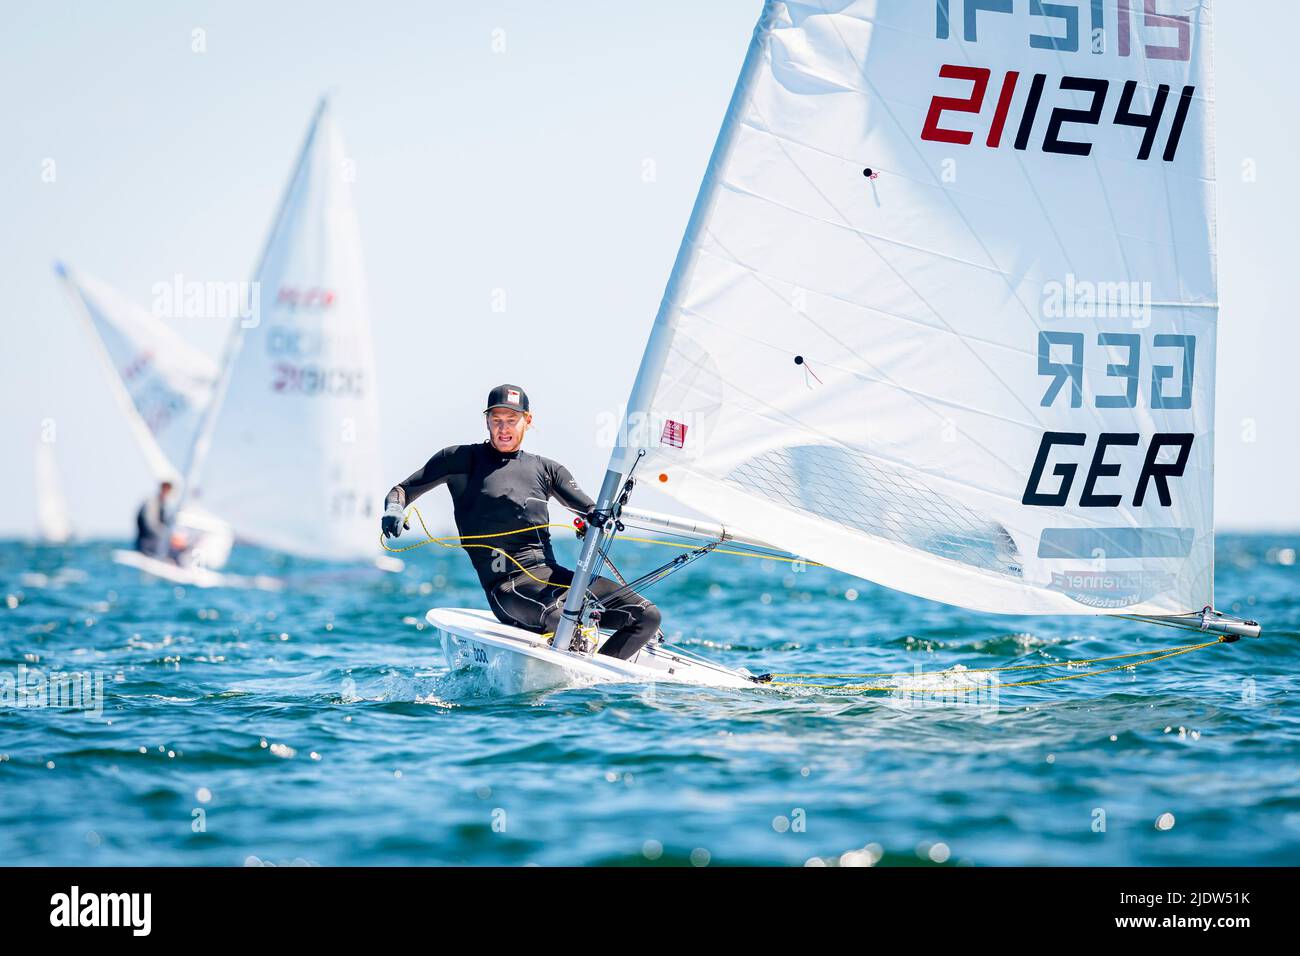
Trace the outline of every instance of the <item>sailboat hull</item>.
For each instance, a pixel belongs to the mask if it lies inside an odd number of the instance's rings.
[[[136,569],[155,578],[174,584],[203,588],[236,588],[275,591],[283,590],[283,582],[276,578],[265,576],[248,576],[224,573],[204,567],[178,565],[172,562],[152,557],[136,551],[116,550],[112,553],[113,562]]]
[[[223,521],[205,512],[193,509],[188,509],[181,512],[176,521],[175,531],[183,535],[188,541],[187,563],[214,571],[222,569],[228,561],[233,547],[233,533],[231,527]]]
[[[484,674],[494,692],[505,695],[611,683],[676,683],[725,688],[754,689],[757,685],[748,671],[732,669],[682,654],[664,645],[645,648],[628,662],[601,655],[580,655],[555,651],[541,635],[500,623],[486,610],[438,608],[430,610],[425,618],[437,631],[448,668],[454,671],[476,671]]]

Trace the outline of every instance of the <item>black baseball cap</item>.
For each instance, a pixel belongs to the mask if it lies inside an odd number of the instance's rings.
[[[491,390],[488,397],[486,412],[498,407],[503,407],[526,413],[529,413],[529,400],[523,389],[516,385],[502,384]]]

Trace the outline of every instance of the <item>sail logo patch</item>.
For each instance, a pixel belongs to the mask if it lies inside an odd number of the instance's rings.
[[[282,307],[290,311],[324,311],[332,308],[336,301],[336,293],[330,289],[315,287],[301,288],[285,285],[278,290],[276,302],[277,307]]]
[[[1080,604],[1093,608],[1114,610],[1142,603],[1173,588],[1175,581],[1168,573],[1139,570],[1110,572],[1079,569],[1075,571],[1053,572],[1051,582],[1046,586],[1051,590],[1061,592]]]
[[[660,438],[661,444],[679,448],[684,446],[687,429],[687,425],[671,420],[667,420]]]

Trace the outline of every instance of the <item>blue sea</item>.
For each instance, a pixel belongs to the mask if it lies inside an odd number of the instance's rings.
[[[1221,609],[1262,621],[1265,635],[1095,677],[1001,690],[993,704],[921,703],[887,694],[765,688],[742,692],[670,686],[606,686],[501,698],[446,667],[423,613],[432,606],[486,607],[464,553],[430,547],[411,553],[404,574],[363,573],[239,549],[228,571],[278,574],[292,582],[284,593],[174,587],[112,563],[110,541],[56,547],[7,542],[0,551],[0,860],[24,865],[865,865],[1252,865],[1300,863],[1300,566],[1300,535],[1221,535],[1215,587]],[[1095,658],[1189,643],[1196,635],[1114,619],[1021,618],[977,614],[922,601],[824,569],[712,555],[648,591],[664,611],[666,632],[690,651],[757,672],[874,672],[996,667]],[[79,709],[40,691],[55,673],[88,675],[91,692]],[[638,573],[664,557],[662,549],[622,542],[617,557],[625,573]]]

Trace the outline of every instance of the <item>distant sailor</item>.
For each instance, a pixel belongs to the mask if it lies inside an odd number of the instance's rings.
[[[405,508],[430,489],[446,483],[451,494],[457,528],[462,537],[510,532],[499,537],[470,539],[463,542],[495,616],[500,622],[538,633],[554,632],[574,572],[557,564],[547,528],[524,532],[520,529],[549,523],[547,500],[551,497],[589,519],[595,503],[577,485],[568,469],[554,461],[522,451],[520,445],[533,420],[526,393],[516,385],[500,385],[489,393],[485,414],[489,439],[481,443],[450,446],[436,453],[425,466],[389,491],[381,527],[386,538],[400,536]],[[662,617],[653,603],[633,591],[606,605],[600,626],[616,630],[600,649],[600,653],[628,660],[655,637]],[[616,582],[598,576],[592,580],[589,591],[602,599],[621,587]]]
[[[155,558],[177,560],[186,546],[185,537],[173,533],[169,527],[167,509],[171,502],[172,482],[163,480],[160,484],[158,494],[149,498],[141,505],[136,518],[136,536],[135,547],[137,551]]]

